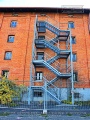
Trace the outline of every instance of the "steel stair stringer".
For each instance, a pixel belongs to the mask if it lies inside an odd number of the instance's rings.
[[[48,86],[52,84],[60,78],[56,77],[55,78],[51,80],[48,82],[47,83]]]
[[[61,30],[55,26],[51,24],[50,23],[45,21],[45,25],[46,29],[47,29],[57,35],[60,35],[60,33],[62,37],[63,36],[68,37],[69,35],[69,31],[67,31],[63,30],[65,31]]]
[[[42,89],[40,90],[46,91],[49,96],[59,104],[61,103],[61,100],[54,95],[47,89],[43,86],[32,86],[30,87],[34,90]]]
[[[61,73],[56,69],[48,63],[46,61],[42,60],[33,60],[33,64],[36,65],[41,65],[46,67],[58,77],[64,78],[68,77],[67,78],[71,77],[71,73]]]
[[[50,59],[47,60],[47,63],[52,64],[53,63],[60,58],[60,55],[59,54],[55,56],[50,58]]]
[[[42,40],[40,40],[36,39],[35,41],[37,45],[44,45],[44,46],[49,48],[55,52],[55,53],[60,54],[60,49],[55,46],[48,41],[44,39]]]
[[[54,44],[58,42],[59,37],[58,36],[54,38],[48,41],[52,44]]]
[[[59,76],[61,75],[61,73],[48,63],[46,61],[42,60],[34,60],[33,63],[34,64],[44,65],[46,67],[56,75]]]
[[[52,97],[52,99],[54,99],[59,105],[61,102],[61,100],[57,98],[57,97],[44,87],[42,87],[43,90],[47,92],[48,95]]]

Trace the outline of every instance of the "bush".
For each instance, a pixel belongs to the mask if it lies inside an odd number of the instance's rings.
[[[72,102],[68,100],[63,100],[62,103],[67,104],[72,104]]]
[[[0,81],[0,104],[5,104],[12,103],[14,97],[20,98],[20,93],[21,95],[20,89],[21,88],[14,83],[14,82],[9,80],[5,78],[2,78]]]

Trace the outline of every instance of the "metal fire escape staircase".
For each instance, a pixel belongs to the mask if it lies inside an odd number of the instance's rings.
[[[38,89],[38,88],[43,90],[43,91],[47,92],[47,94],[53,98],[56,102],[60,104],[61,100],[57,97],[51,92],[47,89],[50,85],[52,85],[55,87],[57,87],[53,85],[53,84],[57,79],[58,81],[58,78],[70,78],[71,76],[71,72],[67,73],[62,73],[58,70],[57,69],[56,67],[52,65],[57,59],[62,58],[67,59],[70,54],[71,51],[69,50],[61,50],[55,45],[60,37],[62,41],[66,41],[68,38],[70,32],[68,30],[64,31],[66,30],[61,30],[49,23],[45,21],[44,20],[44,25],[45,29],[47,29],[53,33],[57,35],[58,36],[54,38],[48,41],[49,40],[43,39],[35,39],[35,44],[36,48],[48,48],[55,52],[56,54],[55,56],[50,58],[51,59],[46,60],[44,59],[40,60],[36,59],[36,56],[34,56],[33,63],[35,67],[39,66],[43,66],[47,68],[57,76],[54,78],[50,81],[49,81],[44,78],[46,82],[47,81],[48,81],[46,86],[48,87],[46,88],[43,86],[32,86],[32,89]],[[40,27],[39,24],[40,21],[37,21],[36,25],[38,29]],[[64,38],[66,39],[63,39]]]

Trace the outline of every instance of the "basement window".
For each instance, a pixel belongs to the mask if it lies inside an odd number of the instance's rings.
[[[9,72],[9,70],[2,70],[2,76],[6,78],[8,78]]]
[[[13,35],[9,35],[8,37],[8,41],[7,42],[13,43],[14,41],[15,36]]]
[[[12,54],[12,52],[11,51],[7,51],[6,50],[4,59],[7,60],[11,60]]]
[[[42,97],[43,95],[42,91],[38,90],[36,91],[34,90],[33,96],[36,97]]]
[[[74,93],[74,98],[80,98],[80,93]]]
[[[10,26],[10,27],[14,27],[13,28],[17,26],[17,21],[11,21]]]

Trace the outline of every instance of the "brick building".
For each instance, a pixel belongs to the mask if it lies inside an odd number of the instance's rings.
[[[89,26],[90,22],[89,17],[89,10],[83,9],[84,10],[76,9],[75,10],[71,9],[47,8],[46,8],[0,8],[0,52],[0,74],[3,75],[19,84],[23,84],[29,87],[32,91],[33,95],[30,95],[30,98],[37,101],[37,100],[42,99],[43,101],[44,92],[47,92],[49,96],[48,100],[53,99],[59,103],[62,100],[67,100],[72,93],[72,99],[75,98],[75,100],[80,99],[86,100],[90,100],[90,96],[88,92],[90,89],[90,49],[89,51],[90,45],[90,33],[89,35],[90,30]]]

